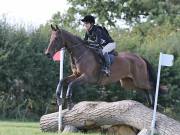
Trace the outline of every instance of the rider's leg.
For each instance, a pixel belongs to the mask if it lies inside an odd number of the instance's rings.
[[[108,44],[103,48],[102,52],[104,57],[106,69],[105,71],[108,76],[110,75],[110,58],[108,54],[110,52],[116,48],[116,44],[114,43],[110,43]]]
[[[105,64],[106,68],[105,71],[108,76],[110,75],[110,58],[108,52],[105,52],[104,55]]]
[[[102,51],[102,49],[100,49],[98,53],[102,61],[101,60],[102,68],[101,66],[101,71],[106,73],[107,72],[106,61],[104,55]]]

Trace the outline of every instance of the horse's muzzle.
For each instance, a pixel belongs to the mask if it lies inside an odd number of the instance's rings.
[[[52,58],[51,57],[50,53],[46,53],[46,55],[48,58]]]
[[[51,58],[51,54],[46,50],[44,53],[48,58]]]

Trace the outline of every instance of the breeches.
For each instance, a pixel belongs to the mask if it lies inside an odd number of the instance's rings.
[[[106,53],[110,52],[116,48],[116,43],[114,42],[112,43],[108,43],[102,50],[104,56],[104,53]]]

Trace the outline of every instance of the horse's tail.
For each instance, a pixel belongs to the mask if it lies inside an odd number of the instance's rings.
[[[153,88],[155,92],[156,86],[156,81],[157,81],[154,70],[151,64],[144,58],[141,58],[146,62],[147,68],[147,70],[149,75],[149,79],[153,87]],[[159,92],[160,94],[164,94],[168,93],[168,87],[165,85],[160,85],[159,88]]]

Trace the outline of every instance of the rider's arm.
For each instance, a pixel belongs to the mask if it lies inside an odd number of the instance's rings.
[[[102,48],[97,42],[90,40],[88,40],[87,43],[89,46],[89,47],[96,48]]]
[[[87,41],[88,39],[88,34],[86,32],[85,35],[84,40]]]
[[[95,32],[96,38],[95,42],[99,44],[100,46],[102,44],[101,41],[102,32],[101,29],[97,28]]]

